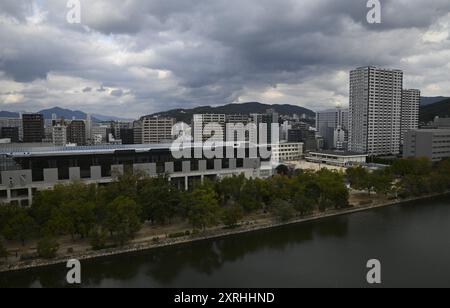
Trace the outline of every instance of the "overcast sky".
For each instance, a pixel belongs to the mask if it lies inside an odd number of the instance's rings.
[[[270,104],[287,103],[320,110],[340,104],[348,105],[348,72],[353,68],[369,65],[403,69],[405,73],[405,87],[420,88],[425,96],[450,96],[450,0],[382,0],[382,24],[370,25],[366,22],[367,0],[97,0],[81,0],[81,24],[69,24],[66,20],[68,0],[0,0],[0,110],[19,111],[37,111],[43,108],[57,106],[110,115],[133,117],[174,108],[187,108],[203,105],[218,105],[234,102],[257,101]]]

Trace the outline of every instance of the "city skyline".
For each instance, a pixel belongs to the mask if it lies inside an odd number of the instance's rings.
[[[383,1],[382,6],[382,24],[369,25],[366,20],[366,1],[352,1],[352,5],[323,0],[313,1],[248,2],[232,6],[222,1],[186,3],[159,1],[89,1],[81,1],[81,24],[69,24],[65,20],[67,9],[65,1],[3,1],[0,5],[0,37],[2,41],[0,69],[0,110],[21,111],[36,111],[55,106],[97,114],[120,115],[130,118],[176,108],[189,108],[206,105],[222,105],[235,102],[254,101],[270,104],[292,104],[318,111],[329,109],[339,104],[345,108],[348,104],[348,72],[356,67],[370,65],[400,69],[405,73],[404,88],[419,88],[424,96],[450,96],[450,85],[448,81],[450,10],[446,1]]]

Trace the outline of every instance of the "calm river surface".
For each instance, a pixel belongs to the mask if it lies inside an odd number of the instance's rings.
[[[136,254],[82,262],[82,287],[292,287],[366,287],[366,264],[369,259],[379,259],[382,264],[383,287],[450,287],[450,197],[445,197],[321,220],[302,224],[226,238],[177,246]],[[36,270],[0,275],[0,287],[65,287],[66,268],[62,265]]]

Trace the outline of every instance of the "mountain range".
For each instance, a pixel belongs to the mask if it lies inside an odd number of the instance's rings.
[[[435,103],[421,107],[420,114],[420,122],[425,123],[432,121],[433,121],[436,116],[443,117],[450,117],[450,98],[448,98],[443,100],[436,103]]]
[[[280,114],[285,115],[291,115],[295,114],[300,115],[305,114],[307,118],[311,121],[315,118],[315,112],[306,108],[293,105],[271,105],[253,102],[238,104],[230,104],[216,107],[206,106],[198,107],[190,109],[175,109],[163,112],[153,114],[150,116],[166,116],[175,118],[179,121],[188,123],[191,121],[193,114],[209,113],[230,114],[241,114],[264,113],[269,109],[273,109]],[[438,97],[421,97],[421,101],[420,122],[426,122],[432,121],[436,116],[445,117],[450,117],[450,98],[440,96]],[[44,115],[44,119],[51,119],[53,114],[56,114],[58,118],[63,117],[67,119],[77,118],[78,119],[85,119],[87,114],[80,110],[75,111],[58,107],[46,109],[37,112]],[[108,116],[97,114],[92,114],[92,120],[96,122],[111,121],[132,120],[113,116]],[[18,118],[20,116],[18,112],[0,111],[0,117]]]
[[[315,118],[315,112],[306,108],[287,104],[283,105],[271,105],[254,102],[247,102],[249,103],[231,104],[216,107],[204,106],[188,109],[177,109],[156,113],[149,116],[163,116],[172,117],[182,122],[190,123],[191,120],[194,114],[240,114],[265,113],[268,109],[272,109],[283,115],[293,115],[295,114],[300,115],[304,114],[310,118]]]
[[[43,115],[45,119],[52,119],[52,114],[56,114],[57,118],[63,117],[66,119],[70,119],[74,118],[79,119],[86,119],[87,115],[84,111],[75,111],[58,107],[53,107],[55,108],[46,109],[36,112]],[[123,118],[112,116],[108,116],[96,114],[92,114],[92,121],[97,122],[111,121],[130,120],[130,119]],[[19,118],[20,116],[19,112],[0,111],[0,117]]]

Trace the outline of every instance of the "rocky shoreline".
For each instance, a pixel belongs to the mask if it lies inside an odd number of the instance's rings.
[[[352,208],[341,210],[334,210],[323,213],[314,214],[307,217],[295,219],[284,223],[279,222],[251,225],[242,225],[234,229],[224,229],[208,231],[204,234],[187,236],[175,239],[165,239],[156,243],[152,241],[134,243],[123,247],[98,251],[91,251],[81,254],[75,254],[71,256],[58,257],[51,260],[44,260],[40,259],[29,261],[23,261],[12,264],[0,265],[0,273],[8,272],[21,271],[35,268],[51,266],[61,264],[66,264],[69,259],[76,259],[82,261],[138,252],[199,241],[214,239],[235,235],[269,229],[317,220],[336,216],[340,216],[369,210],[379,208],[398,205],[414,201],[432,198],[450,194],[450,191],[442,194],[432,194],[424,196],[404,199],[400,200],[393,200],[388,202],[363,206],[357,206]]]

